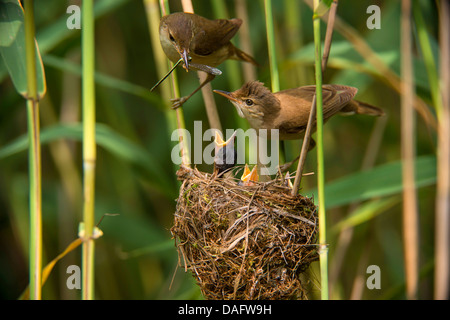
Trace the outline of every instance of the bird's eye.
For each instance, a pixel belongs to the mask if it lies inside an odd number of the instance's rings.
[[[249,106],[253,105],[253,100],[249,99],[246,99],[245,102],[247,106]]]
[[[172,34],[170,33],[169,32],[169,37],[170,41],[174,42],[175,40]]]

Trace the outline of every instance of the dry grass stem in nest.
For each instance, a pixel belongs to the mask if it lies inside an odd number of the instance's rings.
[[[183,181],[180,191],[173,226],[171,230],[178,250],[180,263],[187,270],[191,271],[206,299],[303,299],[307,298],[300,274],[307,269],[311,262],[318,259],[316,236],[318,225],[316,207],[311,199],[300,195],[290,196],[291,189],[277,180],[266,182],[256,182],[251,186],[242,186],[233,178],[222,178],[193,169],[182,167],[177,174],[179,179]]]

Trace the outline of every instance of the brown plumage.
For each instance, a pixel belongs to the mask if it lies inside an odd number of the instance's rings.
[[[233,92],[228,92],[217,90],[214,91],[228,98],[235,106],[240,116],[247,119],[251,126],[255,129],[279,129],[279,136],[280,140],[285,140],[298,139],[302,138],[306,128],[313,98],[316,90],[314,85],[284,90],[273,93],[259,81],[253,81],[245,84],[239,89]],[[337,113],[349,113],[364,114],[374,116],[380,116],[385,113],[380,109],[371,105],[354,100],[353,99],[357,92],[357,88],[341,85],[323,85],[323,116],[324,122]]]
[[[160,22],[160,41],[164,52],[171,61],[176,62],[182,57],[186,71],[192,70],[205,71],[208,75],[205,81],[193,92],[190,95],[177,100],[173,107],[179,107],[203,86],[214,79],[216,73],[208,71],[212,69],[203,66],[214,67],[219,65],[227,59],[231,59],[245,61],[257,65],[256,61],[249,55],[234,46],[230,41],[232,37],[236,34],[242,23],[242,19],[232,19],[228,20],[224,19],[211,20],[192,13],[177,12],[163,17]]]

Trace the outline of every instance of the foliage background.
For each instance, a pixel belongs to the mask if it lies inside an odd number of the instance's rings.
[[[174,124],[166,102],[147,91],[158,81],[143,0],[97,1],[96,42],[98,149],[96,181],[96,221],[106,213],[118,213],[113,217],[105,217],[101,225],[104,236],[96,241],[96,299],[188,299],[201,297],[193,278],[177,267],[178,258],[170,232],[178,186],[170,155],[174,144],[170,138]],[[388,115],[382,119],[359,116],[333,118],[325,125],[325,170],[327,182],[348,178],[342,202],[330,195],[327,199],[341,204],[329,206],[328,215],[331,272],[343,256],[342,269],[333,281],[331,298],[394,299],[404,298],[404,269],[401,227],[401,198],[395,196],[400,190],[387,182],[380,191],[385,198],[394,196],[391,205],[359,217],[346,256],[338,255],[340,229],[332,228],[352,213],[350,199],[363,187],[350,179],[361,170],[367,147],[375,153],[369,156],[375,166],[398,162],[400,158],[400,95],[351,46],[339,33],[335,32],[327,71],[323,83],[337,83],[359,87],[357,99],[382,107]],[[77,1],[41,0],[35,6],[37,38],[46,70],[47,93],[41,104],[43,195],[44,265],[61,252],[77,235],[78,224],[82,218],[82,173],[80,107],[80,31],[66,29],[67,7]],[[28,205],[25,101],[16,92],[4,69],[0,68],[0,298],[16,299],[27,285],[28,229]],[[285,89],[314,83],[312,11],[302,0],[286,0],[273,2],[281,88]],[[400,66],[400,1],[340,1],[337,14],[348,24],[357,30],[384,62],[398,75]],[[434,161],[427,161],[427,168],[419,167],[417,172],[424,172],[418,191],[420,219],[420,298],[432,298],[433,286],[435,174]],[[264,19],[263,1],[246,1],[253,54],[262,66],[257,69],[258,79],[270,87],[270,80]],[[81,249],[77,249],[58,263],[43,289],[44,299],[77,299],[81,293],[66,288],[67,267],[73,264],[80,265]],[[235,0],[193,0],[195,12],[209,18],[235,17]],[[231,91],[242,86],[240,62],[230,61],[220,67],[224,74],[212,82],[213,88]],[[418,157],[436,154],[435,131],[417,116],[416,146]],[[193,121],[203,121],[203,130],[208,128],[201,94],[197,94],[184,105],[186,128],[193,132]],[[425,102],[430,103],[430,90],[421,52],[416,48],[414,59],[416,91]],[[421,1],[422,11],[436,57],[438,48],[437,9],[433,1]],[[216,99],[223,128],[246,127],[230,103],[217,95]],[[382,281],[381,290],[369,290],[364,286],[367,265],[380,265]],[[376,3],[381,9],[381,30],[368,30],[366,7]],[[182,95],[187,94],[197,86],[196,74],[177,70]],[[318,263],[309,270],[311,299],[319,297]],[[303,191],[309,194],[314,191],[316,179],[312,176],[304,179]],[[299,151],[300,142],[288,142],[287,156],[292,159]],[[316,152],[310,152],[305,171],[315,171]],[[373,132],[381,137],[379,149],[369,142]],[[170,1],[171,12],[182,11],[179,1]],[[379,171],[381,175],[401,176],[399,171]],[[199,165],[200,170],[211,171],[211,166]],[[232,41],[239,47],[239,33]],[[227,76],[237,71],[238,77]]]

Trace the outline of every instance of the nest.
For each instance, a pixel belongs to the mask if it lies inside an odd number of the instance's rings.
[[[291,196],[291,189],[283,184],[280,179],[267,182],[256,182],[251,186],[242,186],[233,178],[222,178],[193,169],[182,167],[177,174],[179,179],[183,181],[180,191],[172,230],[179,256],[179,263],[187,270],[191,271],[206,299],[307,299],[304,279],[301,275],[318,256],[316,238],[318,223],[316,207],[311,199],[300,195]]]

